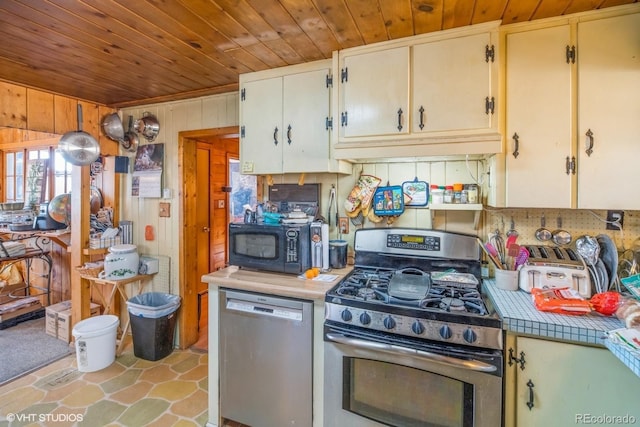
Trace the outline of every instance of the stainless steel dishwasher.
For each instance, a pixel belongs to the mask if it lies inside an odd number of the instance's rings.
[[[256,427],[312,426],[312,416],[313,302],[234,290],[224,289],[220,291],[219,345],[220,387],[220,415],[224,418]]]

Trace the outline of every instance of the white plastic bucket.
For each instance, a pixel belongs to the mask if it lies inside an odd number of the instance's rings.
[[[111,315],[99,315],[82,320],[75,325],[72,331],[75,341],[78,370],[82,372],[94,372],[105,368],[112,364],[115,360],[117,328],[119,324],[119,320],[117,316]]]

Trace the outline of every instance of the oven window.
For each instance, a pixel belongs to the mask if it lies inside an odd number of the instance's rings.
[[[473,425],[473,385],[448,377],[409,367],[383,362],[357,358],[344,357],[343,375],[343,409],[390,426],[445,426],[449,427]]]
[[[234,239],[234,243],[233,247],[235,254],[242,255],[255,258],[272,260],[277,258],[277,243],[277,235],[273,234],[262,234],[240,233],[238,234],[232,234],[232,239]]]

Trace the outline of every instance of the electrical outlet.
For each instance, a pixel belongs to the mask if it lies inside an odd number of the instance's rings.
[[[339,232],[342,234],[348,234],[349,232],[349,223],[348,218],[344,217],[340,217],[339,220]]]
[[[606,220],[607,221],[606,226],[606,230],[621,230],[623,227],[624,211],[614,210],[608,210]]]

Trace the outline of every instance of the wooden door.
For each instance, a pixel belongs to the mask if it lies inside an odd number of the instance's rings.
[[[211,205],[212,203],[209,190],[210,188],[212,154],[211,145],[207,143],[198,142],[196,154],[196,175],[197,203],[198,207],[196,211],[197,231],[197,266],[198,276],[200,277],[213,271],[213,264],[211,261],[211,219],[213,210]],[[198,293],[205,291],[208,287],[205,283],[199,282],[198,289]]]

